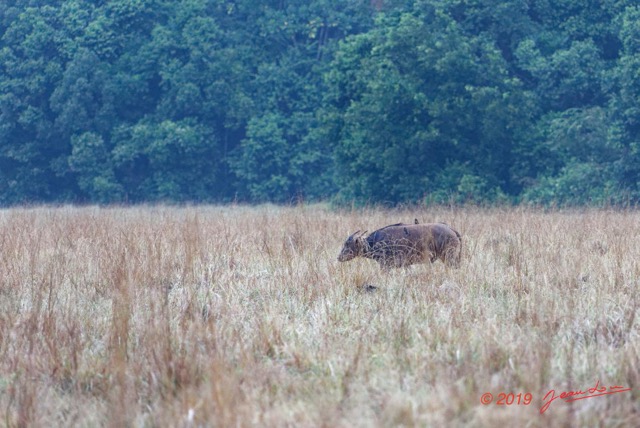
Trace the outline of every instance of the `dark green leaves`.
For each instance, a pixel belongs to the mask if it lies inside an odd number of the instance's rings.
[[[632,1],[557,0],[537,1],[513,0],[283,1],[139,0],[10,0],[0,3],[0,203],[67,201],[87,202],[196,201],[289,201],[301,198],[397,204],[408,202],[441,203],[528,202],[550,204],[637,202],[640,197],[640,9]]]

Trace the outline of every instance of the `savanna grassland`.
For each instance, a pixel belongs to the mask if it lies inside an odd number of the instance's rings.
[[[601,210],[546,212],[522,209],[427,209],[333,211],[323,206],[273,207],[159,207],[126,208],[68,207],[0,210],[0,423],[9,426],[475,426],[483,427],[640,426],[640,321],[636,315],[640,302],[640,212]],[[460,269],[449,269],[439,262],[382,273],[375,262],[361,258],[342,264],[335,261],[346,235],[358,229],[373,230],[384,225],[418,218],[421,222],[446,221],[463,235],[463,260]],[[632,390],[568,403],[556,398],[542,415],[543,398],[550,390],[587,392],[614,386]],[[511,405],[496,405],[500,393],[513,393]],[[495,396],[491,405],[481,405],[481,396],[488,392]],[[364,291],[369,284],[379,287],[373,292]]]

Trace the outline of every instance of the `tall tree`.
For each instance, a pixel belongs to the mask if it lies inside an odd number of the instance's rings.
[[[617,179],[620,187],[632,201],[637,203],[640,199],[640,82],[638,78],[640,74],[640,6],[630,6],[621,13],[618,20],[620,27],[619,37],[622,43],[622,52],[616,68],[613,73],[616,91],[612,99],[611,106],[615,119],[612,126],[610,134],[612,142],[620,147],[621,156],[614,164]]]
[[[350,33],[369,27],[373,12],[367,0],[342,1],[324,0],[309,2],[300,0],[291,2],[269,2],[256,20],[255,34],[259,36],[255,43],[264,49],[253,83],[255,110],[247,124],[247,134],[235,151],[230,164],[238,180],[239,196],[253,200],[289,201],[293,198],[327,198],[335,190],[332,182],[331,167],[333,144],[322,140],[318,128],[317,112],[323,101],[323,74],[328,66],[339,39]]]
[[[54,6],[27,7],[18,2],[15,9],[3,9],[3,32],[1,36],[0,63],[0,189],[0,201],[7,203],[35,200],[47,201],[68,196],[74,189],[73,184],[60,171],[69,150],[68,142],[60,140],[54,126],[55,116],[48,104],[63,70],[64,57],[61,47],[66,35],[60,30],[60,23]],[[66,189],[62,193],[57,189]]]
[[[487,38],[466,35],[450,14],[436,6],[420,3],[410,12],[379,16],[374,29],[364,34],[348,38],[341,46],[327,79],[330,85],[328,100],[332,107],[326,115],[334,120],[328,125],[334,129],[328,133],[338,139],[337,156],[339,184],[344,197],[393,202],[428,199],[442,201],[451,196],[463,199],[467,197],[494,198],[510,190],[509,165],[514,134],[527,114],[527,99],[521,90],[519,82],[508,75],[505,62],[496,46]]]

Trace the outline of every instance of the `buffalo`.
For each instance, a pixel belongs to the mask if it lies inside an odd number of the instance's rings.
[[[439,259],[449,267],[459,267],[462,247],[461,242],[461,235],[455,230],[445,223],[428,223],[418,224],[417,218],[413,224],[400,223],[387,226],[377,230],[365,237],[366,232],[357,231],[347,238],[338,257],[338,261],[343,262],[351,260],[357,257],[364,257],[377,261],[382,269],[386,271],[392,268],[397,268],[419,263],[433,262]]]

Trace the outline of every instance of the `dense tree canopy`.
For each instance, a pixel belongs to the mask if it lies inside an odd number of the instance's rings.
[[[525,202],[548,204],[626,204],[640,201],[640,7],[630,0],[264,0],[6,0],[0,3],[0,205],[30,202],[123,202],[168,201],[219,202],[234,200],[287,202],[298,198],[370,203]]]

